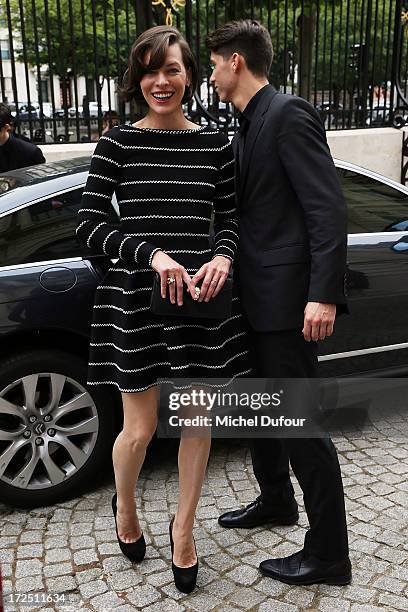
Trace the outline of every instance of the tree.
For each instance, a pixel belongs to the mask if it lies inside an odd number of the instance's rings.
[[[26,61],[33,66],[48,65],[49,73],[60,77],[63,95],[64,107],[67,102],[67,91],[69,84],[69,74],[83,75],[88,79],[93,79],[98,86],[98,99],[106,78],[121,76],[126,66],[130,47],[136,36],[136,18],[134,10],[127,13],[125,0],[50,0],[46,3],[34,0],[30,1],[11,0],[12,20],[13,31],[19,31],[24,38],[24,47],[16,49],[17,60]]]
[[[205,46],[206,34],[218,25],[235,18],[257,18],[270,30],[275,53],[270,78],[276,87],[293,83],[297,72],[295,93],[310,100],[314,91],[330,90],[330,100],[337,105],[341,91],[348,91],[351,99],[356,88],[364,99],[368,95],[369,82],[380,83],[391,79],[390,53],[393,39],[393,1],[388,0],[295,0],[291,2],[280,0],[193,0],[183,8],[181,4],[173,13],[173,21],[183,32],[190,31],[193,51],[198,55],[202,78],[208,76],[208,53]],[[34,65],[48,65],[51,73],[59,76],[64,89],[68,74],[82,75],[95,81],[99,86],[98,98],[105,78],[122,76],[127,64],[130,47],[137,34],[156,23],[164,23],[166,12],[162,5],[152,6],[149,0],[15,0],[11,0],[14,30],[24,32],[26,54],[21,48],[16,50],[19,59]],[[364,52],[363,65],[353,64],[353,51],[359,47]],[[192,11],[192,23],[186,28],[187,9]],[[0,11],[4,8],[5,0],[0,0]],[[63,89],[64,103],[67,91]]]

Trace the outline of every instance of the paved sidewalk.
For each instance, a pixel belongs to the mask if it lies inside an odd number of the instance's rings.
[[[258,610],[262,612],[293,612],[305,610],[367,612],[386,610],[408,610],[408,444],[406,436],[398,436],[394,427],[388,437],[376,435],[350,439],[340,438],[335,441],[341,461],[347,500],[351,555],[354,571],[352,585],[345,587],[326,586],[293,587],[262,577],[257,570],[260,561],[269,557],[289,554],[301,548],[307,522],[303,506],[298,527],[225,530],[218,526],[216,518],[222,512],[253,500],[257,494],[249,454],[239,441],[214,441],[207,479],[198,512],[195,533],[200,565],[197,591],[190,595],[181,595],[173,586],[168,537],[168,520],[174,511],[177,492],[176,453],[166,453],[165,457],[145,467],[138,492],[142,499],[141,521],[148,545],[146,560],[135,567],[122,555],[116,542],[114,522],[110,505],[114,481],[76,500],[27,512],[0,506],[0,559],[2,563],[5,591],[67,593],[72,605],[65,608],[61,605],[37,608],[43,611],[77,609],[125,612],[140,609],[152,612]],[[297,499],[301,502],[300,491],[296,484]],[[19,610],[36,609],[19,606]]]

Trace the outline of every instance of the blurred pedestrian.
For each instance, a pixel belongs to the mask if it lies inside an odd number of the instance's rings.
[[[102,135],[103,135],[107,132],[113,127],[119,125],[119,117],[116,111],[108,111],[104,113],[103,118],[102,131]]]
[[[7,105],[0,103],[0,171],[3,172],[33,165],[44,163],[45,159],[39,147],[24,139],[14,133],[14,120]]]

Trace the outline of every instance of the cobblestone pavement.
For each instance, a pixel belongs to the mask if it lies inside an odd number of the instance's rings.
[[[207,478],[197,516],[195,535],[200,563],[197,591],[189,595],[181,595],[173,586],[168,537],[168,521],[175,508],[177,489],[176,453],[169,453],[144,468],[137,492],[141,503],[141,522],[148,544],[146,560],[135,567],[122,555],[116,542],[115,529],[110,503],[113,487],[113,479],[76,500],[30,511],[14,511],[6,506],[0,506],[1,520],[0,556],[6,592],[44,592],[69,594],[72,609],[127,611],[141,609],[152,612],[258,610],[262,612],[294,612],[302,610],[369,612],[384,610],[408,610],[408,445],[405,438],[388,436],[341,438],[335,440],[341,462],[347,501],[351,555],[354,571],[352,584],[346,587],[315,585],[308,587],[293,587],[262,577],[257,570],[259,562],[269,557],[290,554],[301,547],[308,522],[302,505],[299,526],[245,530],[225,530],[218,526],[216,518],[222,512],[253,500],[257,493],[248,452],[239,441],[214,441]],[[41,610],[69,610],[62,606],[48,607],[42,606]],[[296,484],[297,500],[301,503],[300,491]]]

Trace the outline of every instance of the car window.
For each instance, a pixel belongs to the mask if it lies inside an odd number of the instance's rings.
[[[80,246],[75,233],[83,188],[53,196],[0,218],[0,266],[13,265],[34,262],[84,256],[89,256],[92,252]],[[118,219],[115,211],[111,207],[111,217],[108,222],[117,223]]]
[[[348,233],[367,233],[393,231],[403,231],[408,230],[408,195],[375,179],[353,171],[338,168],[338,173],[347,205],[348,213]]]

